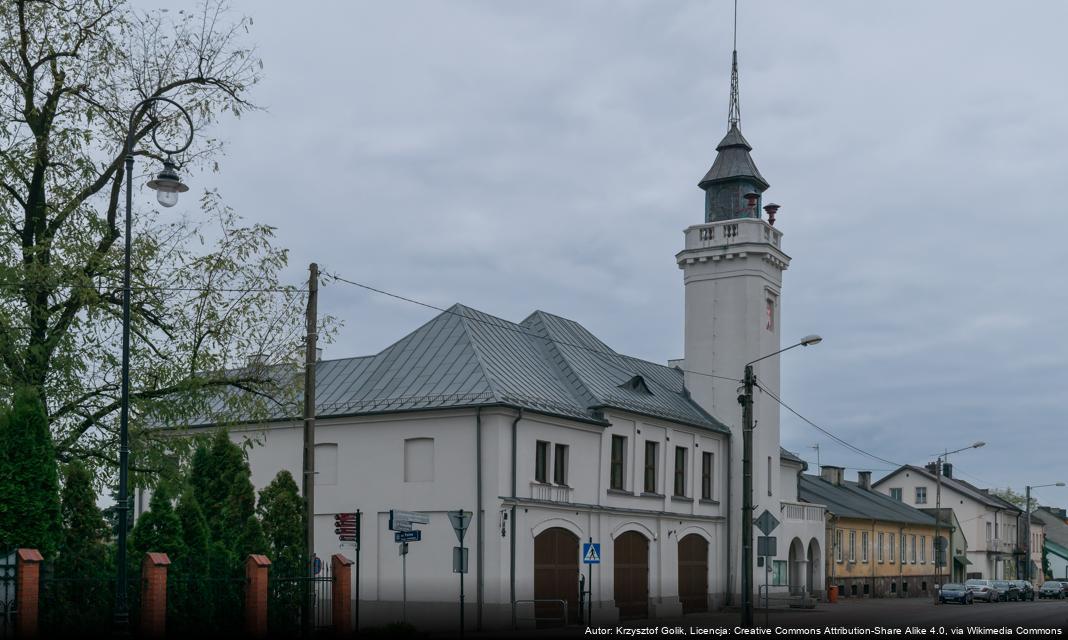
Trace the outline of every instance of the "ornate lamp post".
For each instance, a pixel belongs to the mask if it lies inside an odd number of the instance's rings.
[[[181,181],[171,156],[184,152],[191,145],[194,133],[193,122],[187,111],[176,102],[166,97],[154,96],[141,101],[132,111],[124,146],[126,191],[125,236],[122,306],[122,353],[121,376],[119,478],[119,491],[117,509],[117,577],[115,589],[114,623],[119,630],[125,630],[129,620],[127,593],[127,572],[126,549],[129,508],[128,484],[129,448],[129,387],[131,268],[132,202],[132,183],[134,164],[135,129],[138,118],[149,105],[160,102],[174,106],[184,117],[189,127],[189,134],[183,146],[172,149],[161,145],[156,137],[158,122],[152,125],[152,139],[154,146],[166,155],[161,172],[146,185],[157,191],[157,200],[163,207],[172,207],[177,203],[179,194],[189,190]]]
[[[745,365],[744,374],[744,394],[738,399],[743,408],[743,482],[742,531],[742,607],[741,626],[750,628],[753,624],[753,598],[752,587],[754,583],[753,550],[753,489],[752,485],[753,413],[753,390],[756,382],[752,365],[764,359],[772,357],[799,346],[808,346],[817,344],[823,340],[819,335],[810,335],[803,338],[800,342],[753,360]]]

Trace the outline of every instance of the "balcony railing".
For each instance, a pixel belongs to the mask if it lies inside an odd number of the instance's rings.
[[[782,501],[782,504],[786,522],[812,522],[821,523],[825,522],[825,507],[821,505],[816,505],[805,503],[799,503]]]
[[[751,218],[738,219],[692,226],[685,231],[686,249],[693,249],[717,247],[745,243],[760,243],[769,244],[777,248],[781,246],[782,233],[761,219]]]
[[[531,499],[559,502],[570,502],[572,489],[567,486],[536,482],[531,482]]]

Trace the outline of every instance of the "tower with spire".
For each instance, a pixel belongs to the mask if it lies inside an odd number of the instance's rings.
[[[685,297],[684,365],[686,386],[696,401],[731,429],[731,459],[728,466],[730,493],[730,550],[722,560],[729,568],[731,595],[740,594],[740,519],[742,500],[742,409],[738,399],[745,365],[780,349],[780,311],[783,272],[791,260],[782,250],[782,232],[774,226],[777,204],[762,205],[763,195],[769,185],[757,168],[750,154],[752,147],[741,134],[737,46],[732,54],[730,103],[726,134],[717,146],[715,160],[698,185],[706,193],[703,222],[685,229],[685,245],[675,258],[684,275]],[[773,356],[754,365],[758,386],[754,399],[753,466],[754,515],[767,509],[778,518],[781,513],[779,404],[759,388],[779,391],[779,358]]]

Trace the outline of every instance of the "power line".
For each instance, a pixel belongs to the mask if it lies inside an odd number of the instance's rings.
[[[334,273],[323,273],[335,280],[403,301],[491,326],[534,338],[586,351],[603,356],[628,357],[614,352],[610,353],[594,348],[544,336],[511,326],[492,322],[479,318],[466,315],[428,303],[380,289],[372,286],[346,279]],[[741,383],[740,379],[675,367],[681,371],[692,374]]]
[[[131,286],[131,291],[200,292],[241,293],[264,292],[291,293],[307,293],[307,289],[283,286],[273,287],[216,288],[212,287],[181,287],[159,286]],[[34,289],[38,288],[84,290],[98,291],[110,287],[61,283],[1,282],[0,288],[27,288]],[[122,290],[121,284],[115,283],[111,286],[117,290]]]
[[[898,463],[889,460],[876,455],[858,447],[846,441],[820,426],[798,412],[761,384],[758,379],[757,386],[760,388],[782,406],[806,423],[837,442],[856,452],[879,461],[889,464],[897,468],[903,466]]]

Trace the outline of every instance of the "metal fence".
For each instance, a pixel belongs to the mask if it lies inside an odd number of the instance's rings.
[[[108,577],[73,575],[57,575],[54,567],[46,563],[41,574],[39,594],[39,623],[44,636],[71,635],[94,635],[108,632],[113,628],[115,596],[115,579]],[[135,628],[139,621],[140,614],[141,578],[137,574],[127,580],[127,603],[130,625]]]
[[[313,577],[305,576],[270,576],[268,583],[268,629],[273,634],[294,634],[301,631],[303,618],[306,607],[305,600],[310,590],[310,613],[312,630],[329,628],[332,624],[332,587],[334,578],[331,574],[329,565],[324,565],[319,573]]]
[[[180,632],[184,637],[198,632],[219,633],[224,632],[241,633],[244,622],[244,597],[247,579],[243,577],[209,576],[184,576],[176,572],[167,574],[167,631]]]
[[[14,620],[16,604],[16,575],[17,567],[15,550],[0,553],[0,638],[14,637]]]

